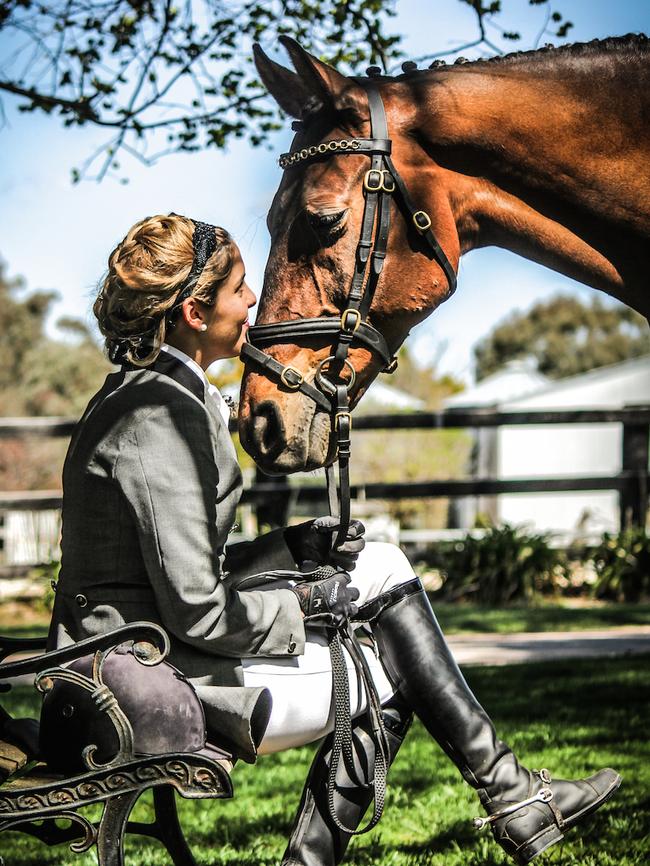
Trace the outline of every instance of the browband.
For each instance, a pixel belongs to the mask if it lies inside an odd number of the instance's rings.
[[[281,154],[278,160],[279,166],[284,169],[306,160],[338,154],[368,154],[379,153],[387,155],[391,154],[392,142],[388,137],[378,138],[359,138],[332,140],[315,145],[296,151],[292,151]]]

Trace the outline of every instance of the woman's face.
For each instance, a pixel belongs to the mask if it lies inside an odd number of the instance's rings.
[[[238,356],[245,340],[248,327],[248,311],[256,302],[256,297],[245,281],[245,267],[239,249],[234,244],[233,266],[229,276],[219,287],[214,305],[207,307],[204,320],[208,327],[201,335],[201,343],[205,360],[212,359],[210,361]]]

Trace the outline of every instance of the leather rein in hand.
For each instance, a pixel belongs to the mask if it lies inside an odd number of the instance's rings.
[[[392,143],[389,137],[384,105],[375,83],[368,79],[356,79],[367,92],[370,115],[371,137],[333,140],[281,155],[279,165],[286,170],[305,161],[348,154],[367,155],[372,162],[363,179],[364,208],[360,238],[356,250],[354,271],[345,309],[339,317],[317,317],[269,323],[250,327],[241,354],[243,360],[258,367],[290,391],[301,391],[331,416],[338,466],[338,481],[333,463],[326,468],[330,514],[339,518],[339,527],[332,545],[334,549],[344,542],[349,528],[350,514],[349,468],[351,421],[349,393],[355,383],[356,372],[348,356],[351,345],[360,345],[377,355],[383,364],[383,372],[392,373],[398,365],[384,337],[367,319],[385,259],[390,226],[391,196],[396,194],[413,227],[427,244],[446,275],[450,294],[456,289],[456,275],[450,262],[434,236],[429,215],[416,207],[390,156]],[[340,629],[331,629],[329,642],[332,665],[335,723],[328,782],[328,801],[330,816],[338,828],[350,835],[361,835],[376,825],[383,811],[388,763],[388,746],[380,701],[367,662],[349,621]],[[346,827],[337,816],[335,805],[336,777],[341,758],[351,779],[362,787],[367,785],[355,768],[352,739],[349,679],[343,649],[345,645],[365,692],[376,745],[374,776],[374,812],[368,824],[361,830]],[[299,343],[301,339],[332,337],[332,352],[319,363],[313,381],[309,383],[301,371],[290,365],[281,364],[261,348],[283,343]],[[354,620],[364,621],[363,608]],[[347,380],[341,375],[346,367],[349,373]]]

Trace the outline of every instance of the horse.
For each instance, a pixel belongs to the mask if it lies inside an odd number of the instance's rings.
[[[490,244],[503,247],[607,293],[650,318],[649,264],[650,252],[650,64],[650,41],[646,36],[630,35],[449,65],[437,61],[428,70],[409,69],[395,77],[383,76],[373,67],[369,79],[349,77],[309,54],[290,38],[281,39],[294,64],[295,72],[272,60],[256,45],[255,60],[264,85],[286,113],[297,119],[291,153],[283,157],[284,173],[268,215],[271,244],[256,325],[346,317],[347,292],[358,257],[368,189],[368,154],[350,152],[349,142],[371,138],[368,82],[378,92],[385,111],[393,171],[408,190],[419,217],[394,195],[390,204],[391,223],[382,271],[363,319],[394,355],[413,328],[452,294],[461,254]],[[245,448],[268,475],[313,469],[332,462],[335,450],[329,411],[312,394],[324,362],[332,356],[330,331],[267,340],[265,354],[282,374],[272,377],[247,355],[240,401],[240,438]],[[351,404],[356,404],[386,362],[368,343],[350,344],[339,378],[348,380]],[[440,254],[427,241],[418,220],[427,222]],[[383,170],[370,181],[379,185],[392,174]]]

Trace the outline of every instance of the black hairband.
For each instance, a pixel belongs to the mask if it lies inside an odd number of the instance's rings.
[[[177,297],[175,307],[182,303],[185,299],[189,297],[209,259],[217,249],[216,226],[199,221],[191,220],[195,227],[192,238],[193,248],[193,262],[190,272]]]

